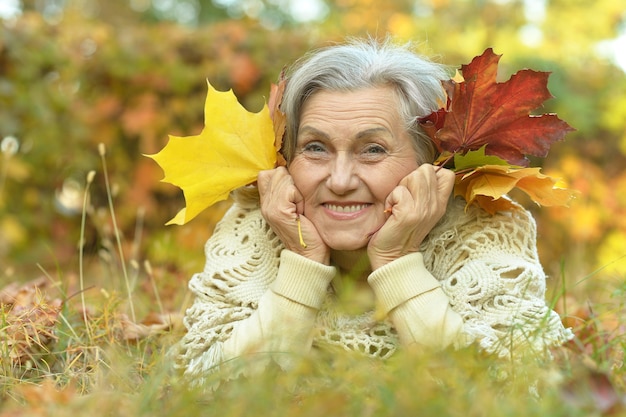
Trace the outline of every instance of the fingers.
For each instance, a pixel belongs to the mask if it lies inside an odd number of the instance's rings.
[[[260,171],[257,177],[257,186],[259,190],[260,195],[265,194],[269,187],[269,185],[276,170],[268,170]]]
[[[296,201],[302,200],[301,199],[291,177],[283,166],[275,169],[260,172],[257,181],[261,203],[261,212],[263,216],[284,243],[288,244],[296,239],[296,232],[295,228],[298,215]]]
[[[287,171],[284,167],[279,167],[274,169],[268,170],[260,171],[257,178],[257,184],[261,197],[267,196],[272,189],[277,184],[284,178],[289,175]]]
[[[437,182],[440,192],[440,196],[447,201],[449,197],[452,192],[455,182],[455,173],[448,169],[442,168],[436,169]]]
[[[257,183],[261,200],[261,207],[265,214],[270,214],[266,212],[270,207],[274,210],[278,209],[281,212],[285,212],[290,213],[293,219],[303,212],[304,205],[304,201],[302,196],[295,186],[292,178],[288,172],[284,167],[279,167],[274,169],[259,172]]]
[[[380,259],[385,259],[385,262],[407,253],[419,250],[420,244],[430,231],[445,213],[454,182],[454,172],[425,164],[421,166],[402,179],[389,195],[386,201],[386,208],[391,208],[391,215],[380,229],[374,235],[368,246],[369,258],[376,257],[380,264]]]
[[[320,263],[329,264],[330,250],[325,244],[312,222],[304,216],[304,198],[295,185],[292,177],[283,166],[275,169],[259,172],[257,183],[261,200],[261,213],[274,232],[281,240],[287,249]]]
[[[388,214],[392,214],[397,215],[403,211],[409,212],[409,213],[414,211],[414,204],[415,200],[412,193],[410,192],[408,187],[404,185],[397,185],[391,192],[388,196],[385,202],[385,210]]]
[[[434,166],[430,164],[424,164],[402,179],[399,184],[405,186],[411,193],[414,197],[423,196],[433,191],[438,195],[442,194],[446,200],[453,188],[455,173],[449,170],[444,168]]]
[[[450,170],[428,164],[423,164],[400,181],[398,186],[389,195],[386,208],[391,208],[393,213],[393,206],[403,202],[410,205],[406,209],[414,210],[420,207],[437,207],[446,206],[454,184],[455,174]]]

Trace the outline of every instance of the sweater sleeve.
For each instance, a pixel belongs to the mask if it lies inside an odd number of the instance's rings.
[[[447,214],[448,219],[430,234],[429,241],[422,247],[426,266],[441,283],[441,288],[448,298],[450,305],[462,318],[463,322],[456,345],[460,347],[475,343],[485,351],[501,357],[513,358],[525,354],[541,357],[549,355],[549,347],[560,345],[573,337],[571,331],[563,326],[559,316],[547,304],[545,299],[546,279],[536,248],[536,225],[530,213],[517,204],[513,210],[490,215],[474,206],[465,209],[463,204],[457,203]]]
[[[310,260],[285,249],[281,254],[281,260],[276,279],[261,297],[256,310],[251,316],[237,324],[222,345],[223,350],[222,361],[256,353],[274,353],[275,361],[283,367],[289,367],[290,354],[305,354],[311,349],[313,335],[312,331],[317,313],[325,297],[328,285],[335,273],[334,268]]]
[[[309,351],[312,341],[312,331],[317,312],[325,297],[328,285],[335,273],[335,268],[311,261],[285,249],[263,219],[259,211],[233,206],[218,225],[205,246],[206,264],[203,272],[194,275],[188,284],[195,297],[193,304],[186,312],[184,320],[187,333],[174,349],[175,368],[180,369],[193,384],[202,384],[218,369],[233,377],[239,373],[257,372],[273,360],[283,367],[289,366],[291,356],[284,353],[300,354]]]
[[[450,307],[448,296],[443,291],[439,282],[424,266],[422,253],[414,253],[402,257],[378,269],[371,274],[368,281],[376,295],[381,313],[388,316],[397,331],[400,342],[405,345],[415,344],[437,350],[443,349],[455,342],[462,325],[462,317]]]

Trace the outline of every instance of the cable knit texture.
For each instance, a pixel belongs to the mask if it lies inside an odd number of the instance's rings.
[[[347,314],[338,305],[331,281],[336,273],[335,268],[310,261],[286,250],[263,218],[258,208],[246,208],[234,203],[205,245],[206,263],[204,271],[193,276],[188,285],[196,298],[184,317],[187,333],[175,349],[175,366],[198,385],[223,363],[244,352],[275,352],[282,349],[305,353],[312,348],[336,347],[358,351],[373,357],[389,358],[403,342],[402,333],[414,334],[421,332],[442,340],[431,345],[441,348],[452,343],[457,349],[476,342],[486,353],[512,358],[530,351],[535,355],[546,355],[549,347],[561,344],[572,337],[571,331],[562,326],[559,316],[545,304],[545,276],[536,251],[536,226],[530,214],[521,207],[492,216],[475,207],[464,208],[465,202],[458,199],[451,202],[447,213],[422,244],[421,253],[408,255],[372,273],[368,281],[381,305],[376,310],[360,314]],[[401,274],[413,264],[415,274],[427,275],[417,284],[406,280],[397,290],[385,280],[385,275]],[[286,332],[286,342],[262,345],[272,332]],[[427,323],[434,314],[436,323]]]

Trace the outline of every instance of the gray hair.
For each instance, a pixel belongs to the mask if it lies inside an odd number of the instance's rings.
[[[394,87],[400,103],[399,112],[405,123],[405,127],[412,137],[418,163],[434,162],[436,151],[433,143],[424,133],[416,121],[417,118],[426,116],[439,108],[445,99],[445,94],[440,81],[451,78],[446,66],[431,61],[413,52],[410,44],[398,45],[393,43],[388,39],[382,41],[368,40],[354,40],[346,44],[327,47],[312,52],[296,62],[287,75],[287,84],[282,101],[281,109],[287,115],[287,123],[283,148],[283,155],[289,163],[294,156],[302,106],[311,95],[320,90],[335,91],[351,91],[363,88],[386,86]]]

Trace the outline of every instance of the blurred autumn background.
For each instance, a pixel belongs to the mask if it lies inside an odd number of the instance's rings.
[[[570,291],[624,281],[626,273],[626,7],[619,1],[597,0],[590,9],[587,2],[563,0],[416,0],[375,1],[371,0],[132,0],[124,1],[86,0],[3,0],[0,10],[0,135],[3,145],[0,169],[0,279],[4,282],[29,279],[46,269],[51,275],[72,274],[76,269],[84,190],[88,171],[97,171],[91,190],[84,249],[92,267],[115,255],[115,249],[102,244],[113,234],[98,145],[104,143],[117,224],[124,237],[127,260],[150,261],[165,282],[183,284],[188,275],[202,267],[202,246],[227,203],[213,208],[185,227],[163,225],[185,204],[179,189],[159,182],[163,174],[155,163],[142,155],[160,151],[170,135],[192,135],[201,131],[207,78],[220,90],[232,89],[248,110],[259,111],[281,69],[308,50],[352,36],[394,34],[399,40],[417,40],[421,52],[458,68],[490,46],[501,55],[502,81],[523,67],[552,72],[548,86],[555,97],[540,111],[555,112],[578,130],[553,147],[543,164],[546,171],[582,193],[569,209],[533,208],[539,224],[539,245],[545,268],[558,282],[564,275]]]
[[[551,279],[548,297],[553,300],[566,291],[575,309],[589,302],[620,303],[626,289],[626,5],[622,1],[540,0],[212,0],[1,0],[0,9],[0,283],[25,282],[44,275],[54,280],[75,282],[79,272],[79,244],[82,229],[85,279],[105,287],[118,285],[119,274],[111,273],[112,265],[127,265],[134,291],[148,293],[147,274],[151,276],[167,310],[182,308],[189,276],[203,267],[203,244],[229,203],[218,204],[185,226],[163,226],[185,204],[179,189],[160,182],[163,173],[153,161],[141,155],[155,153],[166,144],[168,135],[195,135],[202,129],[206,79],[221,91],[231,88],[247,109],[257,112],[268,97],[270,83],[276,81],[281,69],[310,49],[355,36],[392,34],[400,40],[416,40],[420,52],[457,68],[491,46],[499,55],[502,82],[522,67],[552,72],[548,85],[554,97],[540,112],[555,112],[578,130],[554,146],[542,164],[546,173],[563,179],[564,184],[581,192],[570,208],[539,208],[523,200],[538,218],[540,256]],[[96,173],[86,192],[88,172]]]

